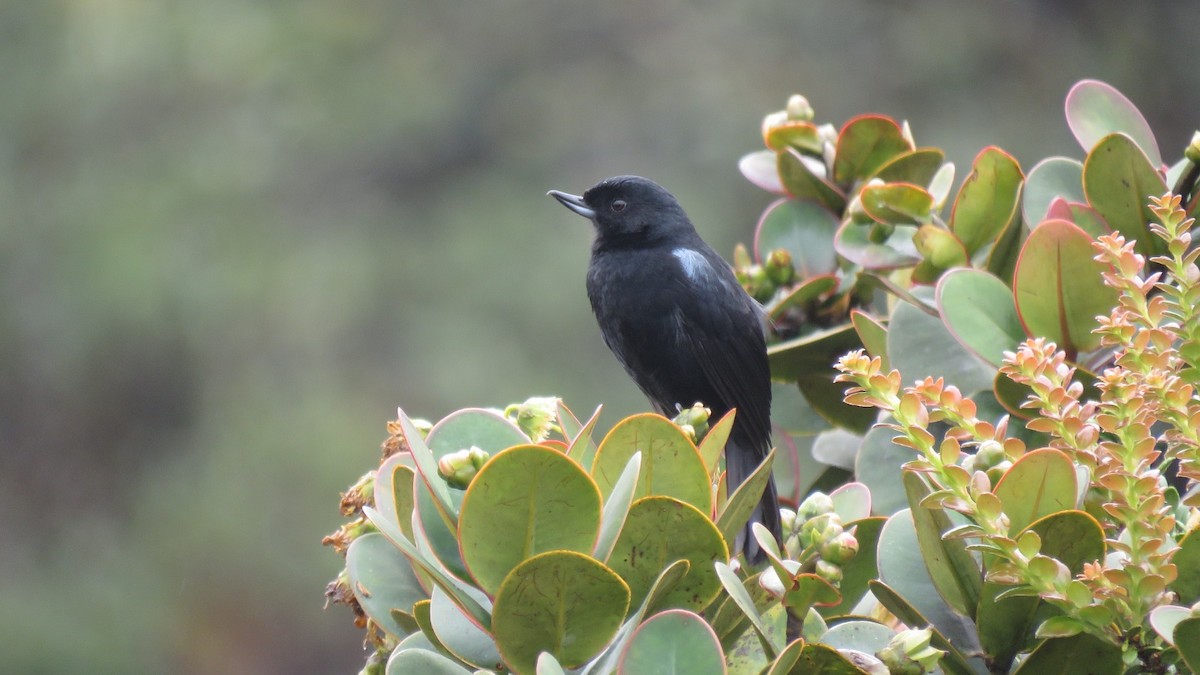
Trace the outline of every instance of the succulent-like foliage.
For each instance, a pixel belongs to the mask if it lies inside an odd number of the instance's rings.
[[[979,153],[958,189],[941,149],[918,146],[907,123],[867,114],[837,127],[817,123],[810,102],[797,95],[763,121],[764,150],[744,156],[739,167],[750,181],[779,197],[762,214],[751,246],[734,250],[734,272],[770,315],[776,450],[732,495],[723,480],[721,455],[736,413],[712,421],[701,401],[672,420],[642,414],[617,422],[601,440],[594,435],[599,411],[583,423],[556,399],[541,397],[498,411],[467,409],[427,426],[401,415],[389,427],[383,461],[342,496],[348,523],[326,541],[346,557],[346,569],[327,588],[331,600],[351,605],[372,649],[365,671],[396,673],[890,673],[1198,672],[1200,659],[1200,270],[1191,232],[1200,203],[1200,140],[1168,169],[1151,131],[1134,105],[1108,84],[1084,80],[1067,94],[1066,123],[1083,148],[1083,160],[1051,157],[1026,170],[994,146]],[[730,556],[730,545],[774,472],[783,503],[784,541],[755,531],[768,561],[757,570]]]

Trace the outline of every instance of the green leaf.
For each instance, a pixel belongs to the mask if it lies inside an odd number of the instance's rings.
[[[887,183],[865,186],[860,194],[862,208],[871,218],[880,223],[894,225],[922,224],[930,221],[933,204],[933,196],[925,189],[919,186],[905,183]]]
[[[901,372],[903,381],[910,382],[929,376],[941,377],[967,395],[991,387],[995,369],[974,356],[953,336],[942,321],[903,301],[894,307],[887,336],[887,350],[893,367]],[[933,297],[933,289],[915,288],[912,293],[921,302]]]
[[[921,554],[933,585],[951,608],[968,617],[974,617],[979,603],[982,584],[982,575],[979,565],[966,547],[967,542],[961,539],[943,539],[943,535],[954,526],[947,512],[940,508],[927,508],[920,506],[921,501],[934,491],[919,472],[904,469],[902,475]]]
[[[772,193],[782,195],[786,193],[781,181],[777,165],[777,153],[769,150],[762,150],[745,155],[739,161],[738,166],[740,171],[747,180],[759,188]]]
[[[414,488],[415,498],[414,525],[420,528],[420,536],[414,531],[414,540],[423,537],[429,546],[429,551],[444,568],[459,579],[471,579],[470,575],[462,560],[456,531],[449,528],[440,514],[435,499],[425,483],[417,483]],[[462,497],[455,497],[456,502]]]
[[[1029,525],[1028,529],[1038,534],[1042,542],[1041,553],[1061,561],[1074,576],[1082,573],[1084,564],[1104,560],[1106,553],[1105,535],[1102,526],[1092,515],[1080,510],[1062,510],[1042,516]],[[1002,497],[997,490],[997,494],[1003,500],[1011,495],[1007,493]],[[1041,499],[1044,506],[1047,500]],[[1014,528],[1012,532],[1021,531]],[[1025,471],[1034,468],[1026,467]]]
[[[636,496],[662,495],[676,498],[693,505],[705,513],[711,513],[712,497],[708,472],[697,448],[678,427],[660,415],[645,413],[626,418],[611,429],[599,447],[592,470],[592,475],[603,494],[608,495],[634,453],[642,451],[642,466],[638,481]]]
[[[1118,133],[1104,137],[1089,153],[1083,167],[1083,184],[1088,204],[1097,210],[1109,225],[1128,239],[1137,239],[1139,253],[1149,256],[1165,251],[1165,243],[1150,232],[1148,223],[1157,221],[1148,203],[1150,196],[1160,196],[1168,190],[1164,179],[1136,143],[1126,135]]]
[[[1034,521],[1048,515],[1075,508],[1076,483],[1074,463],[1061,450],[1042,448],[1023,455],[1010,466],[996,485],[995,492],[1010,522],[1009,531],[1015,533],[1023,530]]]
[[[457,504],[451,496],[447,483],[437,473],[437,459],[407,415],[399,408],[397,412],[402,433],[409,448],[420,475],[432,499],[431,503],[447,527],[455,527],[457,520]]]
[[[722,456],[736,417],[736,409],[731,409],[722,418],[712,425],[698,447],[701,456],[707,471],[710,477],[715,476],[719,467],[719,462]]]
[[[570,440],[566,453],[568,457],[580,464],[586,470],[591,468],[597,447],[595,442],[591,435],[599,419],[603,406],[598,406],[587,422],[582,424],[560,400],[558,405],[560,426]]]
[[[717,562],[714,567],[720,583],[732,601],[743,613],[747,617],[762,643],[768,659],[772,661],[779,652],[780,646],[772,641],[771,633],[757,609],[752,599],[735,572],[726,564],[722,562]]]
[[[844,194],[833,184],[823,177],[816,174],[805,162],[805,158],[793,149],[777,154],[777,171],[785,191],[794,199],[815,201],[837,215],[845,210],[846,199]]]
[[[1194,672],[1200,672],[1200,618],[1192,618],[1181,622],[1175,629],[1174,638],[1177,649],[1187,666]]]
[[[764,134],[764,141],[769,149],[776,152],[780,152],[790,147],[820,154],[822,146],[822,140],[817,126],[811,122],[796,120],[790,120],[784,123],[772,125]]]
[[[800,657],[805,646],[804,639],[796,639],[785,647],[779,654],[777,658],[771,663],[766,675],[789,675]]]
[[[1043,220],[1051,203],[1057,198],[1062,198],[1069,202],[1087,202],[1083,189],[1083,165],[1079,161],[1061,157],[1051,157],[1041,161],[1032,168],[1026,178],[1022,203],[1022,213],[1025,222],[1031,229]]]
[[[879,178],[885,182],[898,182],[909,183],[922,186],[929,186],[934,177],[943,164],[944,154],[939,148],[919,148],[914,150],[897,155],[885,163],[871,175],[867,179]]]
[[[850,120],[842,128],[838,137],[833,168],[833,179],[838,184],[847,185],[870,176],[891,160],[914,149],[894,120],[880,115],[863,115]]]
[[[1120,647],[1086,633],[1081,633],[1071,637],[1044,640],[1021,664],[1013,675],[1118,675],[1124,671]]]
[[[1101,276],[1104,266],[1095,260],[1091,237],[1076,225],[1064,220],[1047,220],[1034,229],[1024,245],[1014,273],[1013,286],[1016,305],[1022,324],[1029,335],[1046,337],[1056,343],[1072,357],[1079,352],[1091,351],[1100,345],[1100,336],[1092,332],[1097,326],[1096,316],[1109,314],[1117,299],[1117,291],[1104,284]]]
[[[431,595],[430,614],[430,623],[433,631],[441,645],[450,653],[461,661],[478,668],[491,668],[500,662],[500,655],[491,635],[480,626],[472,621],[466,613],[461,610],[440,587],[435,587]]]
[[[1177,625],[1192,617],[1191,608],[1175,605],[1163,605],[1154,608],[1148,615],[1150,626],[1168,643],[1176,647],[1174,636]]]
[[[850,649],[869,654],[875,654],[887,646],[896,633],[890,628],[874,621],[858,620],[850,620],[838,624],[830,628],[821,638],[820,643],[836,649]]]
[[[891,369],[886,349],[887,331],[886,326],[872,315],[857,309],[850,311],[851,322],[863,346],[871,358],[880,357],[882,370],[887,373]]]
[[[903,596],[887,584],[877,580],[872,580],[868,588],[880,603],[908,627],[916,629],[928,627],[932,630],[930,645],[946,652],[939,664],[942,671],[951,675],[976,675],[976,670],[971,667],[963,653],[955,645],[951,643],[937,626],[931,622]],[[969,652],[974,653],[977,649]]]
[[[558,451],[540,445],[523,445],[503,450],[489,460],[471,482],[464,498],[459,521],[459,538],[462,558],[472,576],[483,590],[494,595],[510,571],[522,561],[545,551],[564,550],[590,553],[596,543],[600,527],[601,505],[599,490],[581,467]]]
[[[410,648],[402,650],[398,649],[391,655],[386,666],[386,675],[409,675],[413,673],[420,673],[424,675],[470,675],[471,671],[460,666],[450,659],[438,653],[421,649]]]
[[[973,354],[996,367],[1001,365],[1004,351],[1014,351],[1026,336],[1015,306],[1011,290],[995,276],[979,270],[959,269],[948,272],[939,282],[936,291],[937,305],[944,324],[956,340]]]
[[[670,606],[701,610],[709,604],[719,591],[720,585],[714,575],[713,561],[728,561],[729,551],[718,529],[706,515],[691,505],[671,497],[653,496],[639,499],[632,506],[608,560],[609,566],[627,582],[631,590],[633,602],[641,602],[661,570],[677,560],[687,560],[691,566],[689,574],[662,600]]]
[[[396,609],[411,617],[414,603],[426,598],[426,593],[419,583],[408,560],[395,546],[379,533],[369,533],[356,538],[348,548],[346,555],[346,568],[350,586],[363,611],[384,630],[397,638],[403,638],[411,632],[397,622],[391,611]]]
[[[1094,238],[1111,233],[1112,229],[1101,215],[1093,208],[1085,204],[1069,202],[1061,198],[1056,198],[1051,204],[1047,212],[1047,219],[1061,219],[1070,221],[1078,226]]]
[[[822,204],[809,200],[781,199],[767,206],[755,230],[754,248],[756,259],[761,262],[775,249],[786,249],[791,256],[793,266],[801,279],[834,272],[837,268],[837,260],[832,241],[838,227],[838,217]]]
[[[553,655],[547,652],[542,652],[538,657],[536,665],[536,675],[567,675],[563,668],[554,657]]]
[[[915,457],[915,450],[895,444],[892,440],[897,434],[894,430],[877,425],[866,434],[855,462],[855,477],[870,489],[872,497],[872,508],[875,513],[883,515],[891,515],[906,507],[908,503],[901,478],[901,466]]]
[[[793,307],[801,307],[817,299],[821,296],[833,292],[839,286],[839,279],[833,275],[825,275],[810,278],[797,285],[786,295],[768,307],[770,319],[774,321],[782,317],[787,310]]]
[[[866,430],[874,420],[875,414],[873,410],[846,405],[843,401],[846,385],[834,382],[835,373],[833,366],[837,359],[850,350],[862,347],[852,326],[845,324],[834,328],[768,346],[768,357],[773,379],[777,381],[794,381],[813,410],[830,423],[860,433]]]
[[[585,663],[601,651],[617,633],[630,603],[630,591],[619,576],[599,562],[583,554],[565,551],[550,551],[526,560],[516,567],[504,581],[497,595],[493,615],[493,632],[501,654],[515,672],[533,671],[540,653],[547,652],[566,668],[575,668]]]
[[[623,653],[625,645],[634,631],[642,622],[650,608],[661,605],[665,594],[671,591],[679,581],[685,577],[691,566],[686,560],[678,560],[665,568],[658,576],[640,605],[621,626],[616,636],[600,656],[593,660],[581,671],[581,675],[597,673],[606,675],[615,671],[618,658]]]
[[[841,601],[835,605],[816,608],[823,617],[834,617],[846,615],[859,603],[866,593],[869,582],[878,576],[877,557],[877,547],[880,533],[887,518],[879,516],[855,520],[853,533],[859,544],[859,550],[855,557],[841,566],[843,576],[839,586]]]
[[[415,506],[414,480],[415,470],[404,462],[412,462],[411,453],[398,453],[385,460],[377,471],[374,483],[373,498],[377,510],[385,517],[396,523],[406,535],[411,538],[411,516]]]
[[[1132,139],[1155,166],[1163,165],[1163,161],[1155,138],[1148,123],[1132,102],[1112,86],[1098,80],[1082,80],[1074,85],[1067,95],[1065,107],[1068,125],[1085,152],[1089,151],[1105,137],[1114,133],[1124,133]]]
[[[676,609],[662,612],[649,619],[635,630],[626,646],[617,670],[617,674],[642,675],[691,675],[695,673],[712,673],[717,674],[725,672],[725,658],[718,640],[711,627],[699,616],[689,611]]]
[[[717,517],[716,524],[725,542],[733,542],[747,522],[759,502],[771,476],[776,451],[773,447],[767,456],[741,485],[737,487]]]
[[[617,537],[623,527],[633,500],[641,464],[641,453],[635,453],[630,459],[625,469],[615,484],[603,507],[600,530],[593,555],[599,560],[607,562]]]
[[[870,270],[888,270],[911,266],[920,262],[921,258],[912,240],[917,230],[915,225],[897,225],[883,241],[875,241],[873,232],[880,226],[876,224],[860,224],[848,219],[839,229],[835,237],[834,246],[838,253],[851,262]]]
[[[997,597],[1003,592],[1014,587],[993,582],[984,582],[981,592],[981,599],[975,619],[981,644],[1000,672],[1006,672],[1017,654],[1022,651],[1027,651],[1033,628],[1037,620],[1038,610],[1042,603],[1038,597],[1017,596]]]
[[[1200,600],[1200,529],[1193,529],[1187,532],[1178,542],[1179,549],[1175,553],[1172,559],[1178,570],[1178,577],[1169,586],[1170,590],[1177,593],[1181,602],[1190,605]]]
[[[865,672],[851,662],[833,647],[822,644],[806,644],[803,649],[798,660],[790,671],[790,675],[804,675],[812,673],[819,673],[825,675],[861,675]]]
[[[869,517],[871,512],[871,495],[869,489],[865,484],[858,482],[851,482],[841,486],[829,494],[835,511],[844,525]]]
[[[1012,278],[1021,248],[1027,236],[1027,231],[1019,214],[1016,214],[1007,224],[988,251],[984,265],[984,269],[999,278],[1007,285],[1011,285]]]
[[[482,626],[490,625],[491,615],[489,611],[442,570],[442,568],[428,559],[413,543],[409,541],[395,524],[389,521],[373,508],[368,506],[363,509],[365,515],[379,530],[384,535],[405,554],[414,565],[418,567],[451,596],[454,601],[467,612],[475,623]]]
[[[997,239],[1011,220],[1017,217],[1021,184],[1024,178],[1016,160],[999,148],[990,146],[979,153],[975,159],[972,170],[965,180],[954,203],[949,227],[972,256],[987,244]]]
[[[978,640],[975,629],[966,617],[952,609],[942,597],[931,577],[922,553],[913,514],[906,508],[890,517],[881,532],[878,547],[879,580],[904,599],[922,619],[915,624],[900,614],[896,615],[911,627],[920,628],[929,623],[965,654],[978,651]],[[876,592],[876,598],[883,602],[883,598]],[[874,592],[875,586],[873,582],[870,586]],[[895,608],[885,605],[895,613]]]

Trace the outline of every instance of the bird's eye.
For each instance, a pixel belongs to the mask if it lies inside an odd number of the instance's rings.
[[[626,201],[622,200],[614,200],[611,205],[611,209],[615,212],[622,212],[627,206]]]

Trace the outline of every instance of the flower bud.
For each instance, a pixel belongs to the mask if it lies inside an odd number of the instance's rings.
[[[807,521],[819,515],[834,512],[834,506],[831,498],[823,492],[814,492],[805,498],[803,502],[798,506],[795,516],[800,522]]]
[[[474,477],[487,461],[491,455],[477,447],[473,446],[470,448],[461,450],[443,456],[437,463],[439,475],[452,487],[460,489],[466,489]]]
[[[539,443],[547,438],[552,431],[561,431],[556,423],[558,398],[554,397],[531,397],[523,403],[509,405],[504,412],[504,416],[513,422],[535,443]]]
[[[815,115],[814,111],[806,97],[799,94],[793,94],[788,100],[786,109],[787,115],[787,119],[791,121],[811,121]]]
[[[779,248],[770,252],[766,261],[765,266],[766,272],[769,279],[778,286],[782,286],[791,283],[795,276],[795,270],[793,266],[791,254],[787,249]]]
[[[839,584],[843,577],[843,572],[840,566],[822,559],[817,561],[815,565],[814,572],[819,576],[835,586]]]
[[[1185,150],[1185,158],[1194,163],[1200,164],[1200,131],[1194,132],[1194,134],[1189,144]]]
[[[849,532],[842,533],[825,542],[821,547],[820,554],[823,559],[829,562],[840,565],[845,564],[855,557],[859,549],[859,544],[856,538]]]
[[[679,408],[677,416],[672,421],[678,426],[695,442],[699,442],[709,428],[708,421],[712,411],[704,406],[701,402],[696,402],[691,408]]]
[[[918,630],[910,629],[896,634],[884,649],[876,654],[887,666],[891,674],[920,675],[934,671],[945,652],[932,647],[929,643],[933,632],[929,629]]]

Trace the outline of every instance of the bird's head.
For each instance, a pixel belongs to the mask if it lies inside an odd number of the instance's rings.
[[[587,190],[580,196],[552,190],[547,193],[569,209],[595,223],[598,241],[636,245],[650,243],[695,231],[675,197],[658,184],[639,176],[618,176],[601,181]]]

